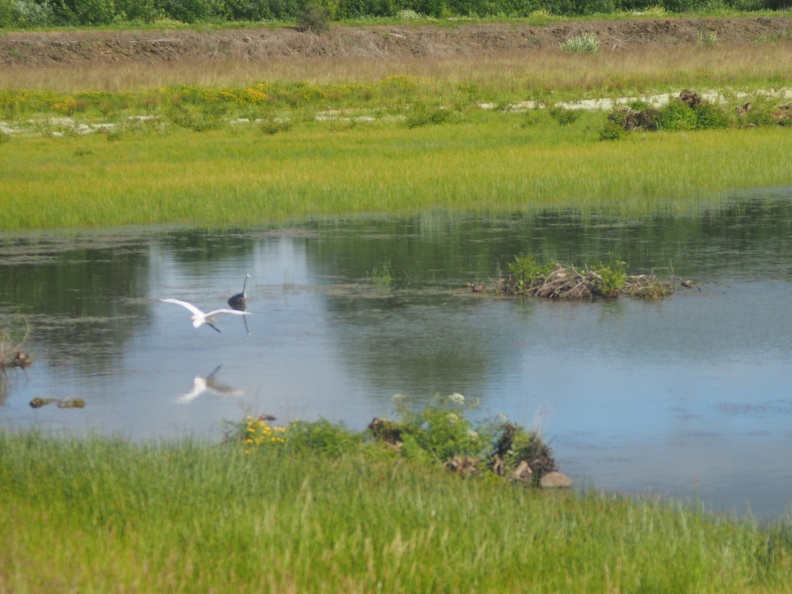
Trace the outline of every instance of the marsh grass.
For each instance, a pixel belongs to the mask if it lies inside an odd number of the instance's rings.
[[[783,525],[762,527],[655,500],[637,500],[586,493],[551,493],[492,481],[468,479],[423,464],[350,455],[335,459],[313,453],[283,455],[275,448],[246,456],[241,448],[185,442],[138,445],[110,438],[52,439],[42,435],[1,432],[0,437],[0,538],[0,592],[107,591],[171,592],[226,591],[316,592],[320,591],[571,592],[650,590],[668,592],[789,592],[790,552],[789,529]]]
[[[529,128],[519,125],[526,115],[482,113],[457,124],[408,128],[399,122],[376,121],[373,128],[362,125],[340,131],[329,125],[297,123],[289,131],[265,136],[255,126],[197,132],[173,126],[155,134],[131,134],[109,142],[103,135],[17,138],[0,146],[0,184],[2,199],[0,225],[4,230],[158,223],[217,225],[252,224],[303,217],[373,212],[406,213],[436,207],[461,211],[505,211],[542,207],[613,208],[643,213],[660,205],[691,208],[702,201],[716,200],[728,190],[788,185],[792,138],[784,128],[633,134],[616,143],[599,142],[599,132],[607,119],[604,113],[585,113],[574,123],[560,127],[548,116]]]
[[[369,275],[374,286],[381,288],[388,288],[392,286],[394,279],[392,265],[390,259],[375,266]]]

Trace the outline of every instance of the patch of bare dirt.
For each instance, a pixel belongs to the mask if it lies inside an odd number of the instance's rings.
[[[45,66],[91,64],[166,63],[209,58],[260,61],[276,58],[301,57],[338,57],[370,59],[408,57],[428,57],[443,58],[474,55],[492,55],[552,47],[574,36],[589,32],[597,36],[603,49],[618,50],[641,46],[694,45],[714,34],[720,44],[748,44],[762,40],[789,39],[792,32],[792,17],[774,17],[679,19],[576,22],[556,23],[541,27],[518,24],[460,24],[454,27],[426,25],[420,26],[400,26],[390,25],[363,27],[334,26],[325,34],[302,33],[290,28],[269,28],[230,30],[208,32],[186,31],[125,31],[121,32],[91,31],[35,33],[7,33],[0,36],[0,65]]]

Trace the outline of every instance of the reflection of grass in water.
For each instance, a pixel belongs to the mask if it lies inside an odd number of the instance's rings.
[[[389,260],[379,265],[375,266],[370,274],[370,277],[375,286],[379,288],[389,288],[393,282],[393,275],[390,260]]]
[[[633,591],[639,582],[663,592],[703,591],[712,592],[787,591],[792,552],[787,528],[733,520],[657,500],[598,495],[595,491],[550,493],[473,477],[467,480],[419,460],[413,462],[382,446],[369,456],[351,455],[335,457],[309,451],[287,456],[278,448],[264,448],[246,456],[241,447],[204,445],[192,442],[135,444],[118,439],[57,439],[0,431],[0,538],[5,544],[0,579],[11,592],[73,591],[206,592],[374,592],[413,592],[469,590],[472,583],[476,592],[556,592]]]

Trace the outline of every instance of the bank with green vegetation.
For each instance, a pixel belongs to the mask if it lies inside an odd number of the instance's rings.
[[[478,103],[440,105],[406,100],[410,92],[398,93],[392,102],[372,102],[360,108],[318,109],[308,96],[317,90],[292,86],[288,94],[300,106],[273,108],[239,101],[244,92],[173,93],[167,105],[142,115],[121,115],[101,126],[95,111],[134,101],[122,96],[52,96],[44,102],[41,94],[4,93],[5,107],[21,122],[35,122],[22,133],[3,133],[0,164],[0,226],[6,230],[169,223],[209,226],[251,225],[309,217],[373,213],[404,214],[432,208],[474,212],[551,208],[610,208],[643,213],[660,207],[692,208],[703,201],[715,201],[730,191],[790,184],[789,163],[792,141],[786,121],[774,119],[780,100],[755,97],[756,108],[742,117],[734,109],[718,107],[719,119],[706,112],[714,126],[700,126],[695,110],[682,106],[651,130],[620,127],[607,112],[576,110],[550,105],[527,109],[482,109]],[[54,109],[70,111],[69,119],[51,117]],[[205,95],[196,106],[191,94]],[[396,83],[386,81],[379,92]],[[90,124],[94,133],[81,134]]]
[[[535,481],[523,479],[528,458],[538,471],[550,452],[540,437],[504,421],[473,427],[466,418],[464,397],[454,393],[420,412],[406,411],[395,420],[377,419],[364,434],[324,421],[276,426],[266,417],[250,417],[231,427],[224,445],[187,441],[138,444],[106,437],[52,438],[39,433],[0,432],[0,562],[0,592],[106,591],[169,592],[225,591],[464,592],[549,592],[633,591],[739,593],[792,591],[792,530],[787,522],[767,525],[710,514],[700,508],[656,500],[535,488]]]

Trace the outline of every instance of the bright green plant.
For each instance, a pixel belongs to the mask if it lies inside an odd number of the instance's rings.
[[[409,128],[415,128],[433,124],[442,124],[451,120],[454,116],[455,112],[442,106],[428,106],[417,102],[407,114],[405,125]]]
[[[297,27],[300,31],[313,33],[318,35],[329,30],[330,26],[330,21],[332,16],[329,8],[321,4],[314,2],[308,2],[297,16]]]
[[[539,279],[546,277],[552,269],[552,265],[547,264],[543,265],[538,264],[533,256],[527,255],[525,256],[519,256],[507,264],[508,271],[517,284],[520,290],[531,285]]]
[[[290,130],[292,126],[292,120],[286,117],[282,117],[269,114],[259,120],[258,125],[259,129],[265,134],[269,135],[273,135],[280,132],[284,132]]]
[[[408,450],[413,445],[428,453],[433,460],[444,462],[456,456],[467,456],[480,457],[486,454],[492,443],[480,431],[475,429],[470,421],[466,417],[467,412],[476,407],[477,402],[467,400],[462,394],[455,393],[447,396],[436,395],[433,402],[420,411],[413,411],[404,397],[399,396],[395,397],[396,411],[400,420],[401,436]]]
[[[375,286],[379,288],[387,288],[391,286],[394,280],[392,268],[390,260],[389,260],[379,265],[375,266],[370,276]]]
[[[700,30],[697,34],[697,45],[702,46],[714,46],[718,41],[717,32],[713,31],[709,31],[705,33]]]
[[[607,121],[599,133],[599,139],[603,141],[621,140],[627,133],[624,127],[613,121]]]
[[[286,451],[291,453],[320,452],[334,458],[338,458],[347,455],[359,452],[364,444],[364,434],[350,431],[339,423],[332,423],[324,418],[314,422],[310,422],[298,420],[293,422],[285,429],[286,437],[285,445]]]
[[[586,32],[581,35],[572,37],[561,43],[559,47],[567,53],[587,53],[591,54],[599,52],[600,46],[600,42],[594,33],[590,32]]]
[[[597,287],[602,295],[608,297],[615,297],[625,286],[628,280],[628,276],[625,269],[626,263],[622,261],[616,261],[609,265],[599,263],[593,270],[598,278]]]
[[[695,111],[683,102],[674,100],[670,102],[659,111],[655,120],[658,129],[670,131],[693,130],[697,128],[697,119]]]
[[[720,129],[729,127],[731,122],[725,111],[721,107],[708,103],[700,103],[694,110],[696,114],[696,129]]]
[[[581,114],[581,110],[574,110],[555,105],[548,107],[548,112],[554,120],[555,120],[561,125],[569,125],[577,121]]]

